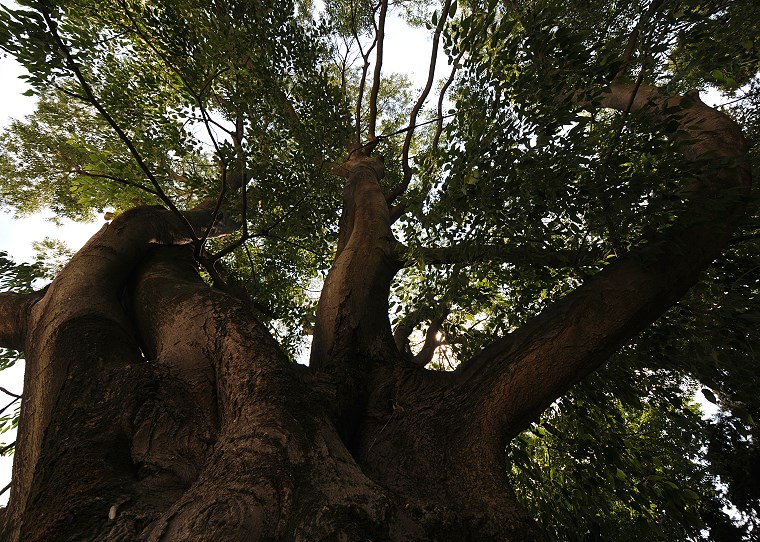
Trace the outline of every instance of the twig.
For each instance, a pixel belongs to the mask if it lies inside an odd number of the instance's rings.
[[[11,402],[1,409],[0,410],[0,415],[2,414],[9,408],[21,399],[21,396],[17,396],[19,397],[14,398]]]
[[[0,392],[2,392],[8,395],[17,399],[21,399],[22,396],[11,392],[4,388],[5,387],[0,387]]]
[[[101,178],[113,181],[125,185],[134,187],[155,195],[159,194],[153,189],[141,184],[108,174],[96,173],[79,168],[75,168],[65,172],[68,173],[74,173],[94,178]]]

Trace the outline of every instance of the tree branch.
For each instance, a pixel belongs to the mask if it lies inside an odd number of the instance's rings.
[[[381,81],[386,17],[388,8],[388,0],[381,0],[380,11],[376,36],[377,49],[376,54],[376,60],[373,78],[373,84],[370,92],[369,113],[369,121],[368,136],[371,141],[376,138],[376,128],[378,112],[377,111],[377,102]]]
[[[756,239],[760,239],[760,233],[753,234],[748,234],[734,237],[729,241],[728,245],[733,245],[752,240]]]
[[[358,146],[361,142],[361,112],[364,96],[364,92],[369,65],[369,56],[379,41],[377,32],[372,43],[366,52],[364,51],[359,38],[356,20],[356,14],[353,1],[351,4],[352,28],[352,34],[357,43],[360,54],[363,60],[362,71],[358,92],[358,96],[356,101],[355,114],[356,135],[354,143]]]
[[[631,59],[640,35],[641,30],[655,12],[659,9],[663,2],[663,0],[652,0],[646,12],[640,17],[631,33],[622,57],[623,65],[619,71],[617,77],[621,77],[625,72],[630,64]]]
[[[0,292],[0,346],[15,350],[24,351],[26,344],[27,324],[29,311],[36,302],[43,297],[45,291],[39,291],[34,293],[24,294],[9,292]]]
[[[193,227],[165,193],[151,170],[147,165],[129,137],[97,99],[89,83],[82,73],[78,65],[72,56],[70,51],[58,33],[57,28],[57,23],[53,21],[47,4],[43,1],[40,5],[40,12],[48,27],[55,44],[64,55],[67,64],[74,74],[85,94],[86,102],[92,105],[100,114],[117,134],[132,155],[138,165],[150,181],[156,191],[157,195],[167,206],[185,225],[190,235],[195,236]]]
[[[438,117],[438,121],[432,145],[433,154],[437,151],[438,146],[443,127],[443,121],[444,117],[443,112],[443,103],[447,90],[453,82],[459,67],[459,63],[464,55],[464,51],[463,49],[454,60],[452,69],[439,94],[437,107]]]
[[[3,387],[0,387],[0,391],[6,394],[15,398],[20,399],[21,397],[21,395],[16,394],[12,392],[11,392]]]
[[[111,175],[107,174],[93,172],[79,168],[74,168],[66,173],[72,173],[98,179],[106,179],[121,184],[134,187],[157,196],[159,194],[153,189],[139,183]]]
[[[466,242],[443,247],[421,247],[414,252],[425,264],[434,265],[466,264],[487,261],[504,263],[540,265],[553,268],[564,268],[576,266],[579,260],[580,254],[577,250],[552,251],[544,248],[537,248],[509,243],[501,245],[485,245]],[[401,265],[405,267],[414,263],[406,260],[404,256],[409,250],[407,246],[401,243],[396,243],[396,256]]]
[[[21,400],[22,396],[17,396],[7,404],[1,409],[0,410],[0,415],[4,414],[6,410],[7,410],[15,404],[20,400]]]
[[[701,177],[687,185],[688,201],[680,215],[669,228],[651,237],[646,244],[625,255],[510,335],[493,343],[458,369],[456,376],[463,397],[479,396],[466,416],[486,419],[501,445],[524,428],[545,408],[577,382],[604,363],[612,354],[667,310],[698,280],[700,271],[710,264],[730,240],[732,231],[743,213],[751,180],[746,143],[738,126],[726,115],[705,105],[693,94],[669,97],[661,95],[657,88],[641,86],[636,94],[631,111],[645,110],[663,124],[677,122],[676,141],[680,141],[683,157],[701,169]],[[600,97],[602,106],[622,111],[628,106],[634,85],[613,83],[611,90]]]
[[[426,366],[432,360],[436,350],[441,343],[438,337],[440,330],[450,311],[449,307],[443,306],[440,313],[433,319],[428,327],[423,347],[413,359],[414,363],[422,367]]]
[[[145,34],[129,11],[129,7],[122,1],[122,7],[125,14],[131,23],[134,30],[139,37],[180,80],[187,91],[196,102],[201,114],[201,119],[205,127],[217,155],[222,163],[223,173],[227,166],[222,161],[222,157],[218,143],[210,125],[212,121],[210,116],[207,111],[202,98],[202,92],[209,88],[215,78],[222,73],[224,70],[218,72],[203,84],[201,93],[197,93],[192,87],[185,77],[183,73],[166,58],[164,54],[160,52],[151,39]],[[218,122],[212,122],[216,125],[234,137],[235,132],[223,128]]]
[[[440,37],[441,33],[446,22],[451,4],[451,0],[445,0],[442,9],[440,17],[434,33],[430,59],[428,77],[425,86],[411,112],[408,128],[402,150],[402,159],[403,179],[401,185],[387,198],[390,203],[408,188],[413,173],[409,163],[409,152],[414,133],[417,117],[429,94],[435,77],[435,73]]]
[[[443,120],[452,114],[443,115],[443,103],[447,90],[453,82],[459,66],[459,62],[464,55],[463,49],[453,62],[452,69],[439,94],[437,106],[437,118],[432,120],[436,123],[436,129],[431,147],[431,154],[434,160],[434,155],[437,153],[440,138],[443,128]],[[405,192],[410,182],[402,179],[401,184],[387,196],[387,200],[391,202]],[[406,206],[402,204],[398,204],[391,208],[391,222],[395,223],[404,213]],[[419,199],[424,199],[427,195],[432,184],[427,182],[427,187],[423,189]],[[420,175],[424,180],[434,168],[434,161],[423,175]],[[419,126],[429,124],[427,122],[417,125]]]

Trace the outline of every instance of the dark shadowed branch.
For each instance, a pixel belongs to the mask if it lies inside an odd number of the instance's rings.
[[[497,245],[485,245],[467,242],[443,247],[425,247],[415,248],[413,253],[416,258],[428,265],[466,264],[486,261],[501,263],[540,265],[553,268],[576,267],[583,255],[576,250],[552,250],[513,243]],[[410,250],[403,243],[396,243],[396,255],[404,266],[411,265],[416,262],[404,257]]]
[[[632,56],[638,42],[642,28],[648,23],[651,18],[663,3],[663,0],[652,0],[646,12],[640,17],[630,35],[625,49],[623,55],[623,65],[617,76],[621,76],[627,69],[631,62]]]
[[[433,318],[429,325],[425,336],[425,340],[421,349],[413,358],[413,362],[418,365],[423,367],[432,361],[436,350],[442,343],[439,337],[443,324],[448,316],[450,309],[446,305],[439,308],[439,314]]]

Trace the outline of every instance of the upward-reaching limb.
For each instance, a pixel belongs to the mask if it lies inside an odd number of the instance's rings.
[[[750,184],[750,174],[745,142],[737,125],[724,114],[705,105],[695,96],[663,97],[655,87],[640,87],[632,100],[633,85],[615,84],[602,98],[602,106],[620,110],[647,110],[660,121],[677,121],[684,158],[700,167],[702,172],[697,180],[685,188],[688,200],[678,218],[670,227],[621,258],[509,336],[497,341],[460,367],[457,375],[462,396],[478,395],[482,399],[472,407],[492,425],[494,433],[499,433],[502,443],[521,430],[538,414],[571,386],[602,364],[609,356],[662,314],[696,282],[700,272],[715,258],[730,239],[732,230],[744,207],[743,202]]]

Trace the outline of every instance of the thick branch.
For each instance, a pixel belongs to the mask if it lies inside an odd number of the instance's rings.
[[[8,292],[0,292],[0,346],[11,349],[18,350],[24,350],[27,331],[27,324],[30,308],[43,296],[43,292],[36,292],[28,294],[23,294]]]
[[[702,169],[701,177],[688,186],[688,203],[674,224],[640,248],[624,256],[509,336],[496,342],[459,368],[458,377],[465,395],[477,392],[482,398],[473,408],[493,425],[493,433],[500,435],[502,444],[522,429],[556,398],[606,361],[610,355],[658,318],[698,280],[699,274],[720,252],[730,239],[732,230],[741,216],[751,180],[746,145],[738,126],[724,114],[705,105],[695,95],[664,97],[653,87],[639,87],[631,111],[646,110],[662,122],[677,121],[683,156]],[[602,98],[602,106],[623,111],[627,107],[634,89],[632,85],[615,84]]]
[[[335,261],[326,279],[319,302],[310,364],[317,368],[333,362],[340,363],[359,352],[365,355],[376,355],[391,337],[387,302],[391,279],[398,267],[392,256],[392,236],[387,206],[379,184],[385,170],[381,159],[360,156],[343,165],[349,173],[344,192],[344,206],[341,218],[338,251]]]
[[[377,103],[381,80],[385,32],[385,25],[388,6],[388,0],[381,0],[381,4],[377,31],[377,35],[376,44],[377,42],[376,60],[373,78],[373,84],[370,91],[369,112],[369,121],[368,135],[371,140],[376,137],[376,128],[378,112],[377,107]]]
[[[556,268],[571,267],[576,265],[580,255],[578,251],[572,250],[553,251],[541,248],[514,244],[492,245],[481,245],[473,243],[461,243],[443,247],[426,247],[415,249],[415,253],[425,264],[434,265],[464,264],[488,261],[498,263],[527,264],[539,264],[547,267]],[[403,266],[411,265],[416,262],[406,260],[404,256],[409,250],[403,243],[396,243],[396,256]]]
[[[64,385],[72,378],[88,379],[97,366],[107,365],[113,370],[127,370],[141,365],[143,358],[130,321],[123,308],[122,297],[127,279],[135,264],[152,246],[168,244],[189,244],[192,240],[185,227],[186,222],[193,225],[192,237],[197,238],[204,235],[213,213],[213,209],[203,208],[186,211],[182,220],[168,210],[158,207],[136,207],[120,215],[94,235],[63,269],[36,303],[11,299],[7,309],[13,309],[15,304],[16,315],[9,312],[2,322],[20,322],[16,329],[10,328],[9,336],[16,334],[16,341],[20,340],[19,329],[28,334],[23,348],[27,361],[20,423],[25,429],[19,433],[19,445],[14,463],[14,491],[7,514],[19,519],[37,482],[34,475],[42,454],[43,438],[65,394],[77,387]],[[225,229],[221,223],[214,234],[222,234]]]

